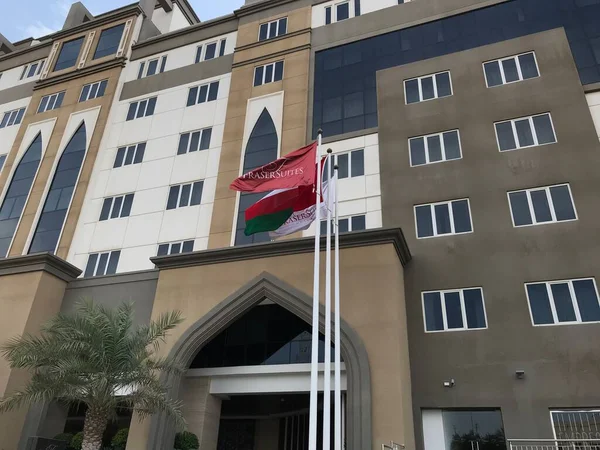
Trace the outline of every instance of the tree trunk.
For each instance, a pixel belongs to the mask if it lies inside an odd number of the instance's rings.
[[[100,408],[89,407],[86,413],[84,424],[82,450],[100,450],[102,447],[102,438],[108,422],[109,416],[107,411]]]

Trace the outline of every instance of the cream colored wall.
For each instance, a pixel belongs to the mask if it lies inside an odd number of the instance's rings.
[[[343,249],[341,253],[341,281],[342,317],[358,333],[367,350],[371,372],[372,413],[373,421],[373,448],[380,448],[382,443],[392,440],[407,444],[410,449],[414,443],[412,417],[411,390],[406,329],[403,269],[393,244]],[[162,350],[164,354],[168,353],[174,344],[188,328],[226,298],[265,271],[309,295],[312,291],[313,277],[313,254],[302,254],[166,270],[160,272],[152,316],[156,317],[166,311],[181,310],[186,320],[171,335]],[[148,436],[147,422],[140,427],[134,419],[131,434],[142,449],[146,444]],[[324,281],[320,288],[324,295]]]
[[[201,450],[216,450],[217,446],[219,429],[221,406],[221,399],[210,394],[210,378],[204,377],[195,377],[193,378],[185,378],[182,383],[182,390],[180,397],[185,403],[183,409],[185,419],[188,427],[188,431],[195,433],[198,437]]]

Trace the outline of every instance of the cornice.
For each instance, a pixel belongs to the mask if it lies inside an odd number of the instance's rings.
[[[236,68],[251,64],[255,64],[256,63],[286,55],[304,50],[311,50],[311,44],[310,43],[299,46],[273,53],[271,53],[254,58],[245,60],[238,62],[233,63],[232,68]]]
[[[246,45],[234,48],[236,52],[238,52],[257,47],[262,46],[297,36],[307,33],[311,32],[311,28],[304,28],[302,29],[266,40],[254,42]]]
[[[172,269],[193,266],[199,266],[274,257],[297,254],[314,252],[314,237],[307,237],[266,243],[207,250],[196,252],[150,258],[152,262],[160,269]],[[412,258],[401,228],[382,228],[344,234],[340,234],[340,249],[387,244],[393,244],[403,266],[407,265]],[[321,246],[324,247],[326,239],[324,236],[321,240]]]
[[[42,89],[51,86],[64,83],[71,80],[78,78],[105,71],[117,67],[125,67],[126,61],[126,57],[118,57],[101,63],[88,66],[55,76],[51,76],[43,80],[36,83],[34,90]]]
[[[64,281],[69,282],[77,278],[82,272],[80,269],[64,260],[50,253],[36,254],[12,257],[0,259],[0,276],[41,271],[49,273]]]
[[[267,0],[253,4],[243,6],[239,9],[234,11],[234,14],[239,17],[241,17],[272,8],[272,7],[292,3],[297,0]]]

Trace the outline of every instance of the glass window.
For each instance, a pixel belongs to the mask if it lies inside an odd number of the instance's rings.
[[[3,117],[0,123],[0,129],[6,127],[15,125],[19,125],[21,122],[25,112],[25,108],[21,108],[14,110],[5,112]]]
[[[60,158],[45,201],[42,213],[39,218],[28,253],[48,252],[54,253],[64,224],[86,152],[86,129],[83,122],[70,140]],[[57,197],[61,200],[54,205],[52,201]]]
[[[422,293],[425,330],[428,332],[476,329],[480,329],[487,328],[487,324],[483,298],[483,293],[481,288],[470,288],[463,289],[429,292]]]
[[[83,86],[82,91],[80,95],[79,102],[82,102],[96,98],[102,97],[104,95],[108,81],[109,80],[104,80],[90,84],[88,84]]]
[[[115,274],[120,256],[121,251],[113,251],[109,252],[89,254],[88,261],[84,274],[84,277],[94,277],[98,276],[111,275]]]
[[[167,210],[175,209],[179,207],[193,206],[201,204],[201,200],[203,185],[203,181],[197,181],[197,182],[173,186],[170,187],[170,189],[167,204]]]
[[[558,185],[512,192],[508,194],[514,227],[545,223],[576,220],[577,218],[569,184]]]
[[[20,218],[23,211],[36,174],[40,163],[42,151],[42,137],[39,133],[31,143],[26,151],[21,158],[14,172],[11,180],[0,208],[0,258],[6,257]]]
[[[515,82],[521,81],[539,76],[539,72],[534,52],[527,53],[484,63],[484,71],[486,78],[487,86],[492,87]]]
[[[157,256],[161,256],[177,254],[182,253],[188,253],[193,251],[194,244],[194,240],[186,240],[188,241],[159,244],[157,254]]]
[[[41,100],[37,112],[39,113],[60,108],[62,104],[63,98],[64,100],[65,91],[62,92],[45,96]]]
[[[591,278],[559,281],[554,281],[531,283],[525,284],[533,325],[549,325],[565,323],[572,323],[595,322],[600,321],[600,306],[595,279]]]
[[[340,21],[348,19],[350,14],[349,4],[350,3],[347,2],[336,5],[336,21]]]
[[[432,204],[415,206],[415,218],[418,238],[432,237],[441,235],[469,233],[473,231],[472,227],[469,202],[467,199]]]
[[[596,409],[586,409],[584,410],[551,411],[552,423],[556,439],[560,440],[585,441],[585,439],[596,438],[598,431],[598,423],[600,423],[600,411]]]
[[[279,61],[279,62],[268,64],[264,66],[260,66],[255,68],[254,80],[254,87],[277,81],[281,81],[283,77],[284,61]]]
[[[157,98],[153,97],[149,99],[131,103],[127,115],[126,120],[128,121],[133,120],[138,118],[150,116],[154,114]]]
[[[94,55],[93,59],[96,59],[111,55],[116,53],[118,49],[121,39],[125,25],[124,23],[119,25],[103,30],[100,36]]]
[[[437,74],[422,77],[410,80],[404,81],[405,89],[405,95],[406,103],[409,104],[452,95],[451,81],[449,72],[442,72]]]
[[[54,71],[58,71],[66,69],[75,66],[80,52],[81,47],[83,43],[85,36],[63,43],[62,47],[57,59],[54,67]]]
[[[207,150],[210,146],[210,141],[212,132],[212,128],[207,128],[207,129],[191,132],[181,134],[180,137],[177,154],[179,155],[182,154],[189,153],[201,150]]]
[[[99,221],[109,220],[108,219],[129,217],[131,210],[134,194],[126,194],[128,195],[107,198],[104,200],[102,209]]]
[[[200,104],[209,101],[213,101],[217,99],[219,86],[219,81],[208,84],[194,87],[189,89],[188,96],[186,106],[192,106],[196,104]]]
[[[550,114],[547,113],[538,115],[515,119],[508,121],[496,123],[495,126],[499,149],[500,151],[504,151],[553,143],[555,143],[556,139]]]
[[[447,132],[418,137],[409,139],[409,153],[411,167],[456,159],[458,159],[462,157],[458,130],[447,131]]]
[[[214,58],[216,54],[216,50],[217,44],[216,42],[208,44],[204,47],[206,47],[204,60],[209,60]]]
[[[113,167],[116,168],[127,165],[142,163],[145,152],[146,147],[146,143],[138,143],[140,144],[131,145],[127,147],[122,147],[118,149]]]

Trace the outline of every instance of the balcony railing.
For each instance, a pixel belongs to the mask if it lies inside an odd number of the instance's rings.
[[[518,439],[507,440],[507,446],[509,450],[600,450],[600,439],[568,439],[562,440],[528,439],[516,440]]]

